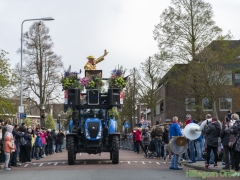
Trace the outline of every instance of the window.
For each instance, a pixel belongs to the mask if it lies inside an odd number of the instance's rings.
[[[164,104],[163,99],[159,101],[156,103],[156,108],[155,109],[156,115],[157,115],[161,114],[164,110]]]
[[[203,110],[208,111],[212,110],[212,106],[214,106],[209,102],[211,101],[207,98],[204,98],[202,101]]]
[[[186,98],[185,102],[186,106],[186,111],[194,111],[195,109],[195,104],[196,106],[195,102],[195,98]]]
[[[224,76],[227,81],[226,85],[227,84],[228,85],[232,85],[232,71],[228,71],[225,76]]]
[[[160,113],[160,102],[157,102],[155,112],[156,115],[159,115]]]
[[[230,109],[232,109],[232,98],[220,98],[219,101],[219,109],[222,111],[226,111]]]
[[[164,105],[163,98],[160,102],[160,112],[161,114],[164,110]]]
[[[240,85],[240,73],[236,73],[235,76],[235,84],[236,86]]]

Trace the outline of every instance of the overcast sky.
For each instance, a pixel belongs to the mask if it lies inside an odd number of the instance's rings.
[[[109,52],[104,61],[97,65],[97,69],[103,69],[103,77],[109,77],[112,69],[119,64],[128,69],[135,67],[139,68],[139,64],[158,51],[156,42],[153,38],[154,25],[158,24],[160,15],[170,4],[170,0],[0,0],[0,49],[3,49],[9,53],[8,57],[13,68],[15,64],[20,63],[20,55],[15,52],[20,48],[21,24],[23,20],[46,17],[52,17],[56,20],[45,22],[45,25],[50,28],[50,35],[54,43],[54,52],[58,55],[62,56],[62,60],[66,69],[71,65],[73,71],[78,71],[83,68],[87,61],[86,57],[90,55],[97,57],[102,56],[105,48]],[[234,36],[234,39],[240,40],[240,27],[239,23],[240,11],[240,0],[207,0],[212,4],[215,17],[216,24],[223,29],[225,33],[230,30]],[[26,32],[33,22],[24,22],[24,32]]]

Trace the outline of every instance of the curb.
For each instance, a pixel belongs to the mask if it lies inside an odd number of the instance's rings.
[[[187,167],[193,168],[193,169],[206,171],[211,172],[218,172],[218,174],[221,170],[222,172],[222,169],[212,168],[206,168],[202,166],[196,166],[192,165],[185,163],[187,164],[184,163],[183,165]],[[231,171],[229,170],[223,170],[226,171]]]

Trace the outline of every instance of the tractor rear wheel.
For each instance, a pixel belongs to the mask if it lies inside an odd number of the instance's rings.
[[[112,156],[112,164],[118,164],[119,162],[119,137],[117,136],[113,136],[112,141],[112,154],[111,152]]]
[[[68,139],[68,164],[70,165],[74,165],[75,164],[76,156],[75,152],[73,151],[75,151],[74,142],[74,137],[73,136],[69,136]]]

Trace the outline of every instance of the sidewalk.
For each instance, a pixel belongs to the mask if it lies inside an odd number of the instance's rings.
[[[205,161],[198,161],[195,163],[188,164],[187,162],[181,162],[184,166],[192,168],[197,170],[201,170],[215,172],[220,172],[225,165],[222,165],[222,161],[221,163],[219,160],[218,165],[217,167],[213,167],[213,164],[210,164],[209,168],[205,168]],[[225,171],[227,171],[226,169]]]

